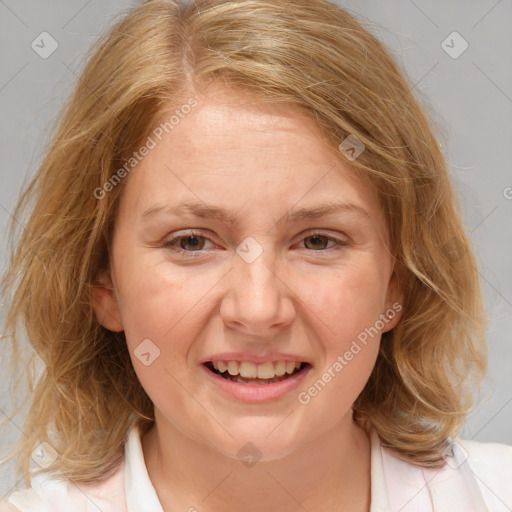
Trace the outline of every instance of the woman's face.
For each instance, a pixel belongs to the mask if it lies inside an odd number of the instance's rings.
[[[99,288],[95,289],[95,308],[99,321],[110,330],[123,331],[138,378],[154,404],[157,419],[235,459],[248,441],[257,447],[263,461],[279,458],[351,420],[353,404],[369,378],[378,353],[381,332],[391,329],[399,319],[399,299],[392,275],[392,260],[388,248],[385,222],[374,194],[351,176],[341,159],[335,159],[322,140],[322,133],[310,117],[284,106],[263,106],[232,91],[212,90],[160,140],[131,172],[120,202],[112,243],[111,278],[115,293]],[[243,383],[213,373],[210,362],[229,373],[246,375]],[[336,203],[342,206],[323,216],[306,214]],[[278,362],[304,363],[296,374],[288,375],[285,364]],[[178,206],[184,202],[203,208],[204,217]],[[267,383],[277,373],[280,382]],[[213,214],[222,210],[228,219]]]

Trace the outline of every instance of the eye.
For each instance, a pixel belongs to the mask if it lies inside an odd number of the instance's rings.
[[[329,242],[329,241],[333,242],[339,246],[343,246],[347,245],[346,242],[341,241],[336,238],[331,237],[321,233],[317,233],[306,236],[303,241],[307,242],[310,239],[309,247],[316,251],[325,249],[325,244]],[[306,247],[308,244],[306,243]]]
[[[205,241],[211,241],[209,238],[194,232],[189,233],[176,237],[170,240],[164,244],[164,247],[168,249],[173,252],[180,253],[184,254],[184,253],[188,254],[201,251],[205,245]],[[194,256],[196,255],[190,254]]]

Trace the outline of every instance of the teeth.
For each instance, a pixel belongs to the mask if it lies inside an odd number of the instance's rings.
[[[278,361],[275,366],[275,375],[277,376],[281,376],[285,374],[286,372],[286,362],[284,361]]]
[[[258,377],[259,370],[257,365],[253,363],[249,362],[243,362],[239,364],[239,373],[241,377],[248,378],[254,378]]]
[[[235,361],[229,361],[227,366],[228,372],[230,375],[234,376],[239,374],[239,363]]]
[[[282,376],[286,374],[290,375],[300,368],[301,362],[279,360],[275,362],[270,361],[260,364],[249,362],[227,361],[229,362],[217,361],[212,361],[212,367],[222,373],[228,372],[232,376],[237,376],[243,378],[273,379]]]
[[[271,362],[268,362],[258,365],[257,370],[257,377],[260,379],[269,379],[275,377],[275,375],[274,364]],[[242,376],[244,376],[243,373]]]
[[[294,372],[295,368],[295,362],[287,362],[286,365],[286,373],[291,374]]]

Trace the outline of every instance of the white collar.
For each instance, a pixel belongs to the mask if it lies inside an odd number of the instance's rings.
[[[126,492],[127,512],[143,512],[147,511],[156,512],[163,512],[163,510],[155,490],[149,477],[143,454],[140,433],[137,423],[135,424],[128,433],[128,438],[125,447],[125,486]]]

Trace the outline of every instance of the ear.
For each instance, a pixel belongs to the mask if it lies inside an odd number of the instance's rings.
[[[114,288],[109,273],[103,271],[99,273],[98,277],[93,285],[92,289],[93,305],[98,322],[104,327],[110,331],[119,332],[123,331],[122,321]]]
[[[404,295],[402,287],[400,285],[400,277],[394,268],[388,284],[388,286],[385,304],[385,310],[383,314],[385,318],[385,326],[382,332],[386,332],[394,328],[399,322],[404,305]]]

